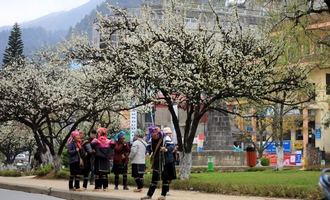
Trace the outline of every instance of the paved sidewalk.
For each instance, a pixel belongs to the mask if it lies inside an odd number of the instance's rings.
[[[122,200],[137,200],[146,194],[147,190],[146,187],[142,193],[133,193],[133,186],[127,191],[122,190],[122,186],[119,190],[113,190],[114,186],[112,185],[109,186],[109,191],[105,192],[104,191],[98,192],[93,192],[93,186],[89,186],[89,188],[87,191],[79,192],[74,192],[68,191],[68,181],[62,180],[53,180],[37,179],[33,177],[29,176],[30,177],[0,177],[0,188],[35,193],[45,194],[65,199],[80,200],[101,200],[105,199]],[[190,191],[170,190],[170,195],[165,199],[170,200],[282,200],[277,198],[254,197],[238,196],[233,196],[212,194]],[[160,190],[157,189],[153,199],[157,199],[160,194]]]

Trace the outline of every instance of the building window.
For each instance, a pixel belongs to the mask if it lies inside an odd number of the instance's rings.
[[[326,74],[326,95],[330,95],[330,74]]]
[[[296,130],[296,140],[303,140],[303,134],[301,129],[297,129],[299,130]]]
[[[145,113],[145,122],[148,123],[154,124],[155,122],[155,111],[156,111],[154,107],[153,107],[151,112],[147,113]]]
[[[313,86],[312,86],[314,90],[314,95],[312,99],[310,100],[312,101],[316,101],[316,98],[318,94],[317,95],[316,87],[316,83],[312,83]]]

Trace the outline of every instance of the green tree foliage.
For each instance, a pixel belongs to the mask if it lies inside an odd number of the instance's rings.
[[[20,59],[24,58],[23,51],[24,46],[23,43],[21,36],[21,31],[19,25],[16,23],[15,23],[11,31],[8,42],[8,46],[6,47],[3,60],[3,64],[5,65],[13,61],[13,59]]]

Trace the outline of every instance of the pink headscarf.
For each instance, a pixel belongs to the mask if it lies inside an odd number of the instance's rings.
[[[98,138],[93,140],[93,144],[95,142],[98,146],[102,148],[106,148],[110,146],[111,144],[111,140],[108,139],[106,135],[107,135],[107,129],[103,127],[101,127],[97,129],[98,137]]]
[[[67,139],[67,144],[69,144],[75,139],[73,138],[79,135],[79,131],[75,130],[76,131],[72,131],[70,136],[68,140]]]
[[[111,140],[110,140],[105,136],[100,136],[97,140],[96,142],[99,147],[104,148],[108,148],[111,144]]]

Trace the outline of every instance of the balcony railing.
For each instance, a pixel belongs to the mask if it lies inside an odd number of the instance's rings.
[[[178,7],[183,7],[187,10],[193,11],[204,12],[210,12],[212,11],[208,3],[179,3],[175,5]],[[263,8],[261,8],[257,10],[242,8],[238,8],[237,11],[239,15],[246,16],[256,16],[260,17],[263,16],[267,16],[267,11]],[[145,2],[144,6],[145,5],[152,7],[152,8],[162,10],[165,6],[169,4],[170,3],[166,3],[166,1],[159,0],[157,1],[151,1]],[[232,8],[226,8],[225,5],[215,4],[217,5],[213,5],[213,8],[216,13],[221,14],[231,14],[233,10]]]

